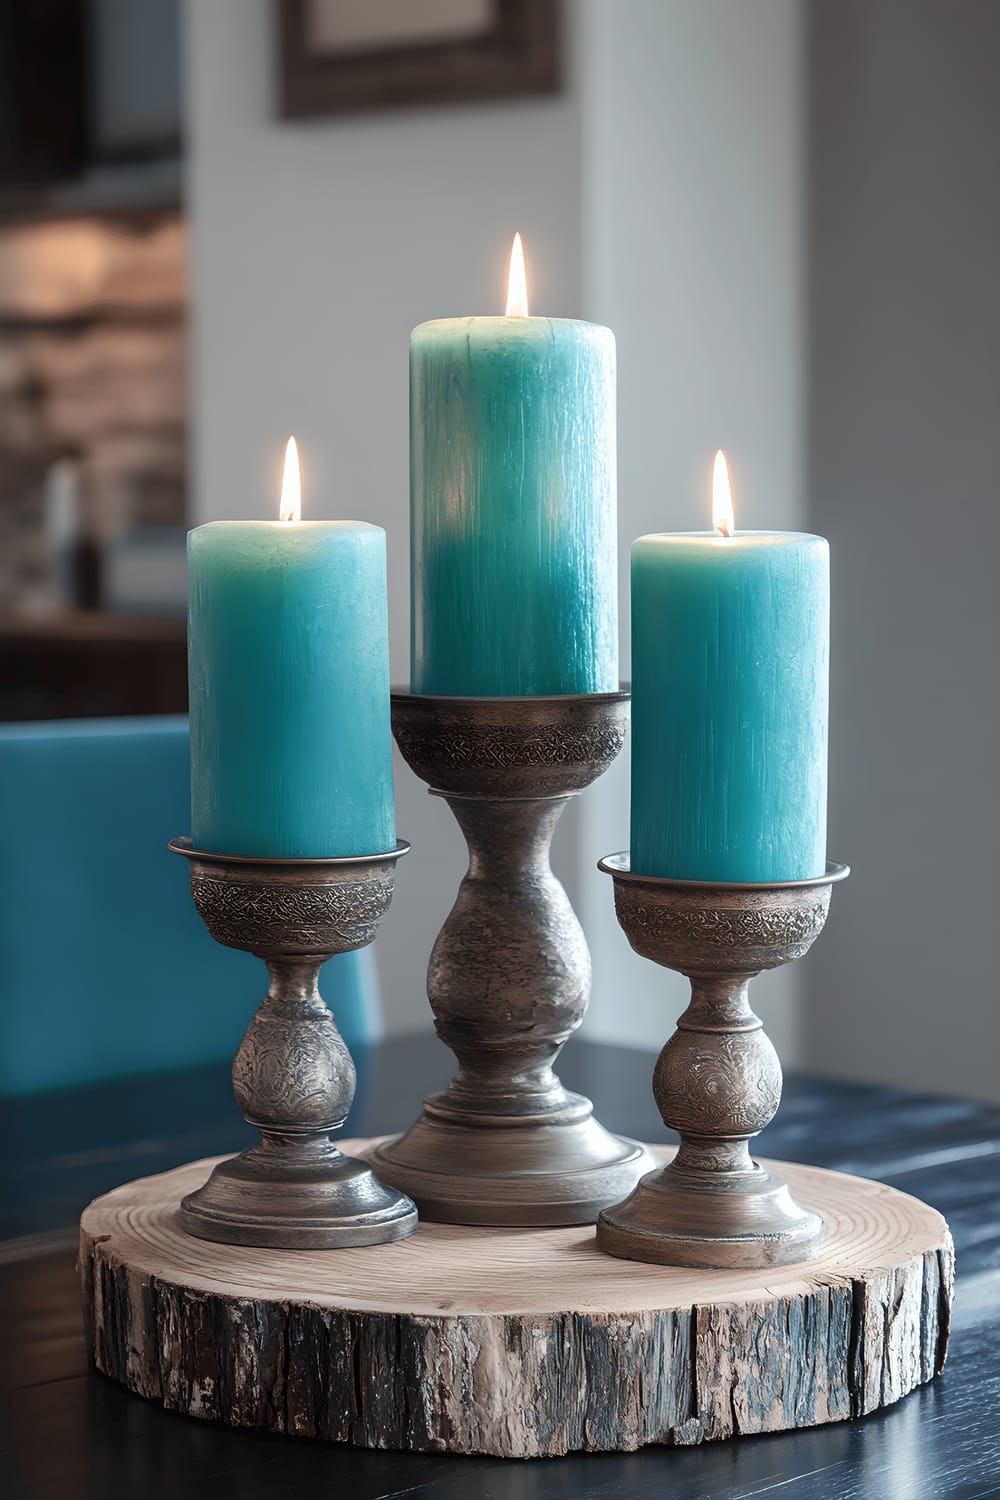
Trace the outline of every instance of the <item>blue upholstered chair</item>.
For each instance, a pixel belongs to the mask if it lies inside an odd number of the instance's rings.
[[[217,946],[206,933],[190,901],[187,864],[166,851],[167,839],[189,828],[188,726],[185,717],[0,725],[0,823],[5,841],[0,864],[0,1097],[231,1059],[268,981],[263,965],[250,956]],[[322,989],[349,1046],[375,1039],[382,1029],[373,955],[367,951],[334,957],[323,970]]]

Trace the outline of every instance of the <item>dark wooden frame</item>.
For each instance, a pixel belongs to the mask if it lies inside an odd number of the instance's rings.
[[[560,86],[560,0],[494,0],[496,19],[490,30],[473,40],[394,47],[335,57],[309,51],[305,37],[304,0],[277,0],[280,31],[280,111],[285,118],[293,118],[506,98],[555,92]]]

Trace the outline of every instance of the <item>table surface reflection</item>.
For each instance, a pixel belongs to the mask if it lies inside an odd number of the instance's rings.
[[[87,1200],[121,1182],[203,1156],[242,1148],[252,1137],[232,1104],[227,1068],[221,1066],[0,1103],[5,1150],[0,1165],[0,1492],[9,1500],[181,1497],[185,1500],[336,1495],[344,1500],[472,1500],[710,1500],[780,1494],[783,1500],[976,1500],[1000,1494],[1000,1110],[972,1103],[791,1075],[776,1122],[760,1137],[759,1152],[878,1178],[928,1201],[948,1217],[959,1254],[952,1352],[944,1375],[889,1410],[852,1423],[683,1449],[649,1448],[632,1455],[584,1455],[528,1461],[375,1452],[224,1428],[177,1416],[127,1393],[86,1367],[75,1266],[75,1222]],[[347,1128],[354,1135],[400,1130],[412,1121],[422,1095],[448,1081],[450,1055],[432,1035],[390,1041],[359,1057],[359,1094]],[[565,1084],[590,1094],[605,1125],[651,1141],[667,1139],[650,1094],[651,1054],[577,1041],[570,1044],[559,1068]]]

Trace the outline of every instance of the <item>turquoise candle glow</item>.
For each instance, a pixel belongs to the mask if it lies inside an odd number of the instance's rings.
[[[642,536],[632,547],[632,710],[631,869],[638,873],[678,879],[729,882],[761,882],[810,878],[824,873],[826,856],[829,587],[828,544],[822,537],[792,533],[712,533]]]
[[[584,322],[513,315],[436,320],[419,325],[411,336],[411,462],[412,690],[419,693],[478,696],[546,695],[610,691],[618,688],[615,414],[615,345],[611,330]]]
[[[192,840],[201,849],[263,857],[344,856],[382,852],[395,846],[390,724],[385,533],[378,527],[351,521],[212,522],[189,533],[189,683],[192,765]]]

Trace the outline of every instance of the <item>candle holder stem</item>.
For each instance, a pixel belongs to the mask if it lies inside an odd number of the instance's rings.
[[[590,1100],[566,1090],[552,1070],[560,1049],[584,1017],[592,972],[585,938],[568,898],[549,866],[549,849],[557,821],[569,800],[609,766],[624,739],[627,694],[555,698],[457,699],[394,693],[393,727],[403,755],[436,795],[446,798],[468,843],[469,865],[452,910],[433,948],[428,973],[428,993],[438,1034],[458,1057],[459,1070],[446,1089],[426,1099],[421,1117],[405,1135],[379,1146],[373,1157],[380,1176],[409,1193],[426,1218],[456,1223],[544,1225],[592,1222],[600,1209],[628,1191],[653,1162],[638,1143],[609,1133],[595,1118]]]
[[[456,901],[431,953],[427,985],[438,1034],[457,1056],[460,1069],[444,1091],[426,1101],[425,1111],[438,1119],[476,1126],[487,1116],[511,1119],[591,1118],[590,1102],[568,1093],[552,1070],[558,1053],[583,1016],[589,990],[590,962],[584,936],[565,892],[550,869],[548,848],[568,797],[515,801],[436,794],[445,797],[466,839],[470,863]]]
[[[680,1134],[680,1145],[672,1162],[644,1177],[625,1201],[604,1210],[598,1219],[598,1245],[612,1255],[664,1264],[717,1268],[758,1267],[808,1261],[819,1253],[823,1222],[818,1214],[796,1203],[783,1179],[765,1170],[752,1159],[748,1143],[776,1116],[783,1079],[778,1055],[749,1004],[749,982],[760,972],[805,954],[825,924],[832,884],[849,874],[845,866],[830,865],[825,876],[811,880],[760,885],[709,884],[658,879],[631,873],[627,855],[613,855],[599,866],[614,877],[617,917],[635,951],[689,977],[692,998],[654,1066],[653,1093],[665,1124]]]
[[[366,1163],[343,1155],[329,1137],[344,1124],[355,1095],[356,1077],[353,1060],[319,991],[319,971],[330,956],[368,945],[392,897],[394,863],[410,846],[401,844],[387,854],[339,859],[253,859],[199,852],[178,838],[169,847],[189,859],[193,900],[212,936],[222,944],[253,953],[265,961],[271,978],[267,994],[251,1021],[233,1062],[233,1091],[246,1120],[261,1132],[261,1143],[217,1165],[205,1185],[183,1199],[180,1214],[186,1231],[203,1239],[274,1248],[333,1248],[381,1243],[405,1237],[416,1229],[416,1210],[408,1197],[378,1181]]]

